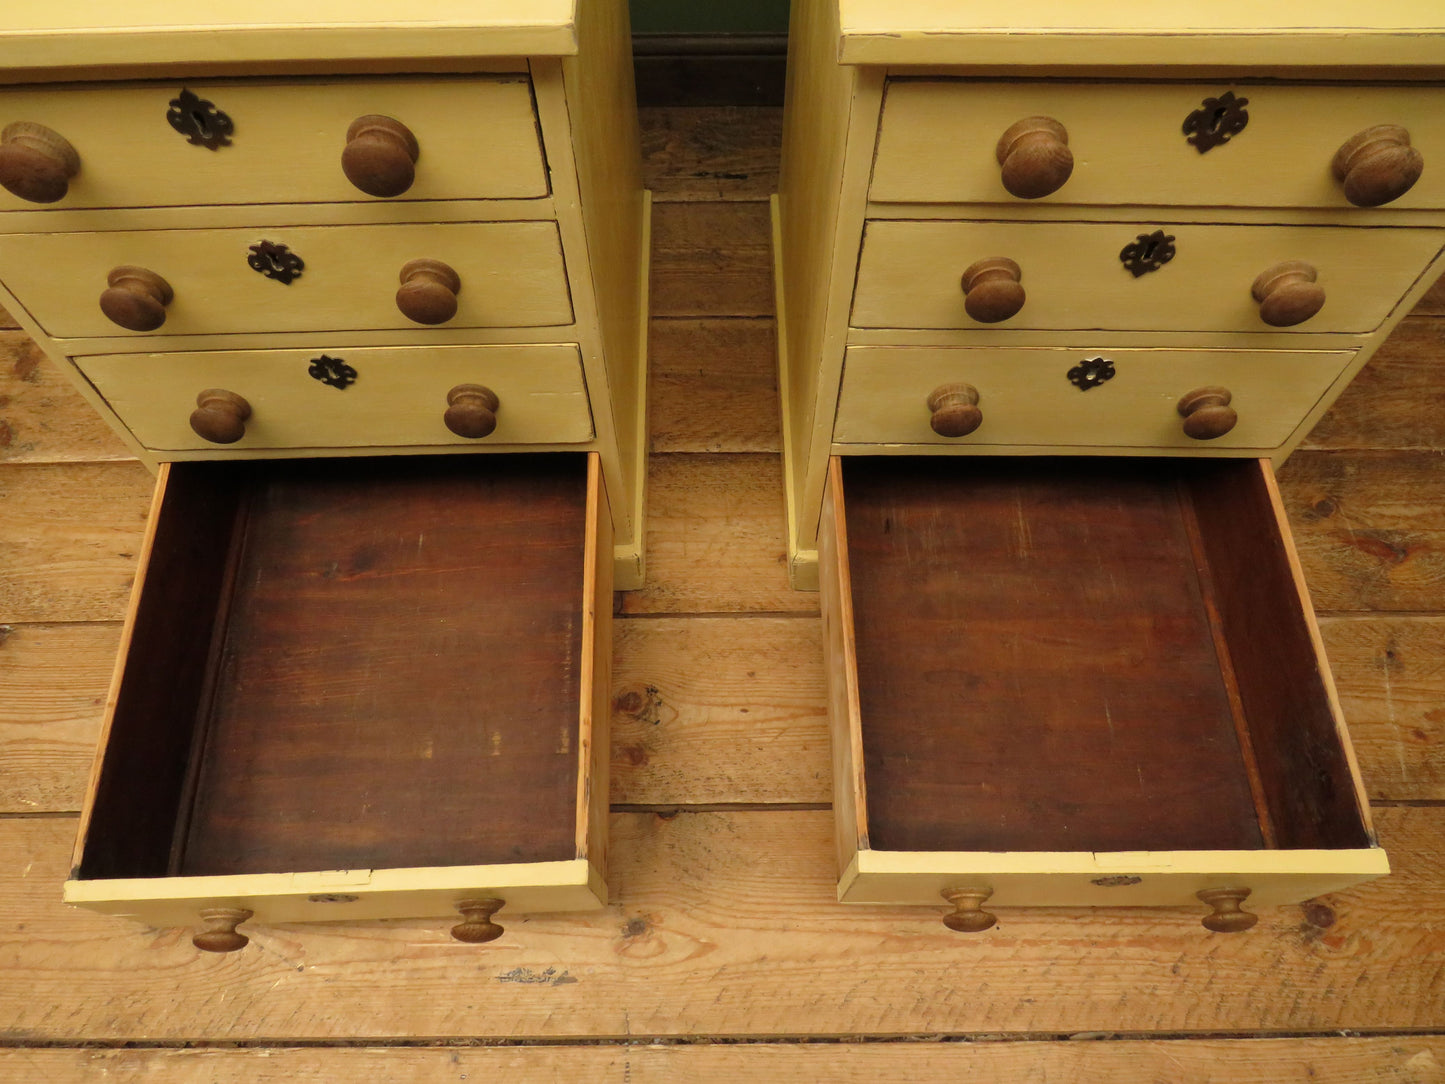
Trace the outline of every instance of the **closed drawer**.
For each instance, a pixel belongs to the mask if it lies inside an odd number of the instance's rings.
[[[960,890],[976,893],[964,928],[984,928],[978,905],[1194,905],[1201,890],[1245,891],[1260,905],[1300,901],[1389,871],[1376,844],[1269,466],[1254,460],[875,458],[849,456],[832,459],[819,543],[834,758],[841,900],[946,906],[945,897]]]
[[[1116,223],[875,220],[866,225],[851,322],[861,328],[974,328],[991,325],[1009,329],[1270,332],[1251,288],[1258,276],[1283,262],[1302,261],[1314,268],[1317,285],[1324,290],[1323,308],[1292,326],[1308,332],[1366,332],[1380,326],[1445,243],[1445,232],[1420,229],[1370,229],[1135,222]],[[1018,264],[1025,298],[1017,314],[996,323],[983,324],[969,316],[960,277],[975,261],[1004,256]],[[1174,254],[1157,269],[1135,275],[1120,257],[1125,249],[1162,230]]]
[[[1445,88],[1438,86],[1338,86],[1041,82],[1037,83],[895,79],[888,83],[869,197],[882,202],[1017,202],[1004,186],[995,146],[1015,122],[1041,114],[1064,126],[1074,162],[1072,176],[1044,200],[1063,203],[1352,208],[1330,167],[1336,151],[1359,131],[1378,125],[1403,126],[1427,166],[1417,182],[1388,206],[1403,208],[1445,207],[1445,173],[1429,166],[1445,158]],[[1246,100],[1247,125],[1236,136],[1202,153],[1188,141],[1182,127],[1191,113],[1228,92]]]
[[[195,451],[219,446],[199,435],[189,422],[200,391],[219,388],[240,396],[249,407],[242,436],[226,446],[241,452],[253,449],[576,443],[592,439],[593,425],[577,346],[565,344],[334,349],[328,353],[295,349],[104,355],[76,358],[76,364],[144,447],[158,451]],[[445,422],[449,391],[458,385],[482,385],[496,394],[495,431],[473,441],[450,432]],[[341,364],[352,370],[349,384]]]
[[[1222,448],[1270,449],[1282,446],[1350,361],[1353,351],[1199,351],[1139,349],[851,347],[847,352],[834,432],[836,444],[929,444],[958,446],[1054,446],[1183,449],[1207,452]],[[1228,388],[1238,423],[1222,435],[1202,441],[1186,435],[1177,403],[1192,390],[1211,386]],[[937,387],[960,382],[975,388],[983,422],[969,435],[950,438],[935,433],[928,399]],[[1088,369],[1114,375],[1083,390],[1075,383]]]
[[[385,115],[402,122],[417,141],[414,182],[397,199],[416,200],[542,197],[549,191],[528,77],[519,74],[460,78],[358,79],[328,81],[188,83],[7,90],[0,94],[0,129],[17,121],[42,125],[65,137],[79,157],[79,171],[70,179],[66,195],[54,203],[34,204],[0,188],[0,209],[126,207],[366,201],[376,198],[356,188],[342,172],[341,158],[350,124],[362,115]],[[228,145],[211,148],[189,142],[166,118],[183,89],[225,113],[233,123]]]
[[[419,327],[398,309],[396,297],[402,267],[415,258],[441,259],[461,280],[451,327],[520,327],[570,324],[572,310],[558,230],[553,222],[480,222],[459,223],[1,235],[0,276],[46,331],[57,338],[112,336],[393,329]],[[115,267],[139,266],[160,276],[174,293],[159,329],[148,332],[129,331],[107,318],[99,303]],[[254,269],[255,245],[282,246],[304,264],[289,284]],[[275,267],[284,256],[260,261]]]
[[[451,916],[465,899],[493,898],[509,913],[594,908],[604,903],[611,544],[606,499],[595,454],[452,456],[165,465],[162,469],[94,777],[66,900],[161,926],[190,925],[206,907],[237,909],[258,923]]]

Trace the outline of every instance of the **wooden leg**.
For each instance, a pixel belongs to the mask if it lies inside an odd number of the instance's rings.
[[[253,911],[242,908],[214,908],[202,910],[200,915],[204,928],[193,936],[193,944],[199,949],[210,952],[232,952],[245,947],[250,939],[236,929],[239,924],[248,920],[253,916]]]
[[[485,943],[500,937],[504,930],[501,926],[491,921],[492,916],[504,906],[504,901],[496,898],[480,898],[461,901],[457,905],[458,910],[462,915],[465,921],[451,928],[451,935],[457,940],[468,943]]]
[[[1241,904],[1250,894],[1251,890],[1246,888],[1201,889],[1196,897],[1214,910],[1202,920],[1204,926],[1211,931],[1223,933],[1242,932],[1254,926],[1258,920],[1257,915],[1241,910]]]
[[[981,932],[990,928],[997,922],[996,915],[982,908],[982,904],[993,895],[993,890],[988,888],[960,888],[945,890],[942,897],[954,905],[955,910],[944,917],[943,922],[948,928],[957,932]]]

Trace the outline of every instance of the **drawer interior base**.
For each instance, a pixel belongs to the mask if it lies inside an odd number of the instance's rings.
[[[178,464],[170,467],[78,876],[85,878],[182,876],[559,861],[576,858],[577,784],[587,469],[584,454]]]
[[[1368,835],[1261,464],[1243,461],[915,458],[845,457],[842,462],[866,802],[867,846],[875,851],[1176,851],[1369,846]]]

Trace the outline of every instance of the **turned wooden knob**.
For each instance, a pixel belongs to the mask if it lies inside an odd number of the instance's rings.
[[[401,286],[396,293],[396,303],[402,314],[414,322],[430,325],[441,324],[451,319],[457,312],[457,294],[461,287],[461,279],[450,266],[437,259],[413,259],[402,267],[400,274]]]
[[[1316,315],[1325,304],[1325,291],[1316,281],[1318,273],[1314,266],[1304,261],[1292,260],[1276,264],[1258,275],[1251,286],[1252,295],[1259,304],[1261,320],[1272,326],[1285,327],[1297,325]]]
[[[475,439],[488,436],[494,431],[497,423],[496,412],[499,407],[499,399],[493,391],[485,386],[473,384],[464,384],[453,387],[447,394],[448,408],[444,415],[444,422],[449,430],[459,436]]]
[[[451,935],[459,941],[476,944],[489,942],[501,936],[505,929],[491,920],[493,915],[504,906],[504,901],[496,898],[480,898],[461,901],[457,905],[457,910],[462,914],[464,921],[451,928]]]
[[[68,181],[80,170],[80,158],[72,145],[60,134],[43,125],[23,121],[10,123],[0,133],[0,185],[21,199],[37,203],[53,203],[63,198],[68,192]]]
[[[240,908],[214,908],[200,911],[199,915],[203,924],[203,929],[196,933],[192,940],[195,947],[208,952],[232,952],[245,947],[249,942],[249,938],[237,930],[238,925],[254,916],[251,910]]]
[[[954,905],[954,910],[944,917],[943,922],[948,928],[957,932],[977,933],[991,928],[997,921],[996,915],[982,908],[982,904],[992,896],[994,890],[986,888],[963,888],[945,890],[942,894],[944,899]]]
[[[1216,438],[1229,432],[1237,422],[1237,413],[1229,404],[1232,398],[1230,390],[1220,387],[1203,387],[1189,392],[1178,401],[1177,408],[1180,415],[1184,417],[1183,428],[1186,435],[1194,439],[1203,440]]]
[[[228,444],[238,441],[245,433],[245,422],[251,415],[251,406],[242,396],[224,389],[205,389],[196,396],[197,408],[190,416],[190,427],[202,438],[213,443]]]
[[[347,143],[342,153],[342,168],[349,181],[356,187],[367,194],[380,197],[393,197],[408,191],[415,178],[414,166],[419,156],[419,145],[411,131],[397,119],[381,115],[365,115],[352,122],[346,134]]]
[[[1424,164],[1421,152],[1412,146],[1408,129],[1395,125],[1376,125],[1359,132],[1340,147],[1332,161],[1332,170],[1336,179],[1341,182],[1346,199],[1356,206],[1371,207],[1391,202],[1409,190],[1422,174]]]
[[[1247,888],[1204,889],[1197,893],[1197,898],[1212,908],[1212,912],[1202,920],[1203,926],[1214,932],[1225,933],[1242,932],[1253,927],[1258,921],[1258,915],[1241,910],[1241,904],[1252,892]]]
[[[1023,199],[1036,199],[1057,191],[1070,177],[1075,162],[1068,146],[1068,134],[1061,122],[1046,116],[1036,116],[1020,120],[1005,131],[996,146],[996,156],[1000,165],[1003,185],[1010,194]]]
[[[961,284],[965,297],[965,310],[972,319],[982,323],[994,323],[1009,319],[1022,309],[1027,295],[1021,285],[1021,269],[1014,260],[1004,257],[990,257],[975,262],[962,273]]]
[[[113,268],[107,275],[108,288],[100,296],[100,306],[104,314],[114,323],[129,330],[144,332],[156,330],[164,324],[166,317],[166,307],[173,299],[173,290],[163,277],[147,269],[129,265]]]
[[[967,383],[952,383],[939,386],[928,396],[927,405],[931,413],[930,423],[933,430],[942,437],[960,437],[970,434],[979,427],[983,419],[982,413],[977,404],[980,398],[977,389]]]

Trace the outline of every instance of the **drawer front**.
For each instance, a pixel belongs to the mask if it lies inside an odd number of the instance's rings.
[[[420,327],[398,311],[395,298],[403,265],[420,256],[441,260],[456,271],[462,283],[450,327],[568,325],[572,312],[558,230],[553,222],[495,222],[487,223],[381,225],[0,235],[0,277],[48,333],[59,338],[108,336],[391,329]],[[108,320],[97,302],[116,266],[140,266],[159,274],[174,291],[162,327],[151,333],[129,332]],[[283,246],[304,263],[299,275],[287,283],[252,268],[253,247],[264,242]]]
[[[157,451],[192,451],[219,447],[196,434],[188,423],[199,391],[220,387],[241,396],[251,406],[243,437],[226,447],[237,449],[379,447],[583,442],[592,439],[593,427],[578,349],[571,345],[335,349],[328,354],[290,350],[221,351],[166,354],[102,355],[76,358],[77,365],[144,446]],[[477,441],[455,436],[443,423],[448,391],[459,384],[481,384],[498,397],[495,432]],[[352,367],[355,381],[340,389],[311,375],[312,363],[324,355]]]
[[[888,84],[870,192],[872,200],[898,202],[1020,202],[1004,188],[995,149],[1003,133],[1019,120],[1041,114],[1063,124],[1075,165],[1069,179],[1045,201],[1063,203],[1329,207],[1352,209],[1330,169],[1337,149],[1359,131],[1378,125],[1404,126],[1428,167],[1411,189],[1388,205],[1401,208],[1445,207],[1445,172],[1428,166],[1445,159],[1445,88],[1434,86],[1232,86],[1228,84],[987,83],[958,80],[894,80]],[[1230,91],[1246,101],[1247,125],[1236,135],[1202,153],[1185,138],[1184,121],[1207,100]]]
[[[1352,351],[1198,351],[1135,349],[1088,351],[1059,348],[963,348],[855,347],[848,349],[834,432],[835,444],[888,444],[972,446],[1073,446],[1097,448],[1186,448],[1206,453],[1221,448],[1273,449],[1283,444],[1350,361]],[[1238,420],[1232,430],[1212,440],[1196,440],[1184,434],[1176,403],[1189,392],[1208,385],[1229,388]],[[928,398],[935,388],[960,381],[977,389],[983,422],[968,436],[948,439],[932,431]],[[1112,361],[1114,376],[1083,391],[1068,376],[1083,360],[1099,357]]]
[[[1421,229],[1210,225],[1139,222],[1113,223],[878,220],[867,223],[851,322],[861,328],[973,328],[990,325],[1006,329],[1270,332],[1250,291],[1257,275],[1282,262],[1300,260],[1312,265],[1326,297],[1322,310],[1296,327],[1309,332],[1367,332],[1379,326],[1441,248],[1445,232]],[[982,325],[968,316],[960,276],[975,260],[1005,256],[1019,265],[1026,300],[1017,314],[998,324]],[[1120,257],[1125,248],[1162,229],[1175,254],[1158,269],[1135,276]]]
[[[372,201],[376,199],[353,186],[342,172],[341,157],[350,124],[361,115],[378,114],[398,119],[413,133],[418,145],[414,182],[398,199],[409,200],[542,197],[549,191],[528,77],[522,74],[460,78],[348,80],[287,83],[251,82],[7,90],[0,97],[0,127],[19,121],[45,125],[71,142],[81,163],[65,197],[47,205],[29,203],[0,188],[0,209],[23,209]],[[229,144],[214,149],[191,143],[166,118],[184,88],[226,114],[233,124]]]

